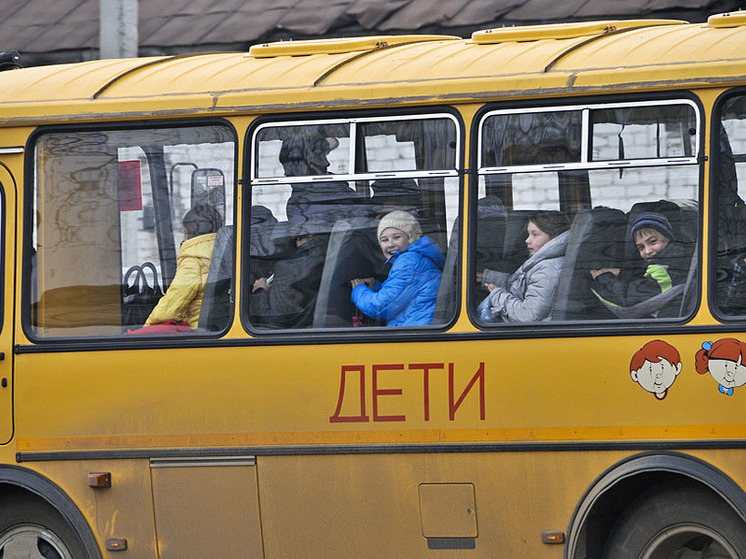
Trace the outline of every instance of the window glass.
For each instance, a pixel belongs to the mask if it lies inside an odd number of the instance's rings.
[[[543,123],[559,122],[549,112],[521,113],[524,134],[495,135],[492,117],[486,117],[480,139],[484,165],[478,171],[476,236],[470,248],[476,274],[470,299],[476,323],[486,327],[557,321],[610,321],[679,318],[691,314],[697,291],[696,257],[699,217],[699,166],[696,158],[697,134],[695,106],[681,103],[658,106],[591,106],[578,111],[558,109],[557,114],[572,130],[553,126],[554,134],[543,133]],[[523,149],[530,153],[521,159],[490,158],[492,153],[508,154]],[[582,149],[582,138],[589,138],[591,158]],[[624,164],[600,164],[597,159],[624,160]],[[495,140],[499,144],[494,150],[489,144]],[[558,159],[554,154],[574,154]],[[519,117],[509,113],[508,121]]]
[[[459,238],[452,234],[456,227],[459,199],[459,177],[456,165],[458,147],[455,122],[452,117],[427,117],[367,119],[260,125],[253,136],[255,175],[251,185],[247,317],[253,330],[402,326],[427,326],[445,323],[455,310],[453,295],[442,295],[447,286],[455,291],[455,262]],[[407,234],[396,255],[379,243],[379,223],[383,217]],[[404,272],[415,268],[420,282],[395,282],[410,277],[398,269],[406,265]],[[362,295],[353,299],[353,283]]]
[[[694,108],[689,105],[669,105],[665,106],[627,107],[590,110],[591,128],[591,161],[599,161],[690,157],[696,153],[696,125]]]
[[[722,106],[719,127],[719,139],[716,162],[717,190],[717,218],[715,222],[717,238],[717,262],[715,267],[715,307],[720,314],[733,317],[746,315],[746,205],[744,201],[746,197],[746,96],[738,95],[729,98]]]
[[[480,167],[495,167],[579,162],[581,158],[581,127],[582,115],[579,110],[566,111],[505,113],[488,116],[484,121],[480,135],[481,153]]]
[[[35,217],[32,240],[32,283],[30,287],[30,323],[34,334],[42,337],[101,336],[184,333],[218,331],[227,326],[231,311],[228,303],[232,270],[232,231],[235,142],[230,132],[221,126],[135,130],[66,131],[42,134],[36,141]]]

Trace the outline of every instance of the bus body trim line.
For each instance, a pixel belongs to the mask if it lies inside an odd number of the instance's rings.
[[[72,451],[16,452],[16,459],[18,463],[75,460],[138,459],[159,459],[175,461],[179,459],[199,459],[213,457],[221,459],[287,455],[337,455],[458,453],[536,452],[639,451],[696,450],[718,449],[723,450],[746,449],[746,439],[690,440],[590,441],[478,443],[348,445],[311,445],[244,447],[129,449]]]

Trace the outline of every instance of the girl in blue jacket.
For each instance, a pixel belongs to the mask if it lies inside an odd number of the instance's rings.
[[[382,283],[370,278],[356,278],[352,280],[352,300],[359,310],[369,317],[384,321],[389,326],[414,326],[431,324],[445,260],[443,253],[435,242],[427,236],[423,236],[417,220],[410,214],[404,211],[396,210],[385,215],[379,223],[377,233],[380,246],[384,256],[391,267],[388,278]]]

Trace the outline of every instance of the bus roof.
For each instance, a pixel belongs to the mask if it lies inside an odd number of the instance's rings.
[[[475,32],[470,39],[432,35],[385,36],[274,43],[253,46],[248,53],[208,53],[167,57],[103,60],[65,65],[42,66],[0,73],[0,122],[45,122],[65,114],[82,120],[101,114],[165,116],[197,112],[268,111],[373,106],[380,104],[466,101],[508,97],[592,93],[612,88],[653,89],[746,83],[746,15],[735,13],[711,16],[707,23],[693,24],[676,20],[622,20],[504,28]]]

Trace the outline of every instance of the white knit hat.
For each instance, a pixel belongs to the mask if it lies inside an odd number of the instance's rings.
[[[387,214],[380,220],[377,231],[378,238],[380,239],[381,233],[388,228],[395,228],[404,232],[408,237],[412,244],[421,238],[422,232],[416,219],[410,213],[400,210],[396,210]]]

